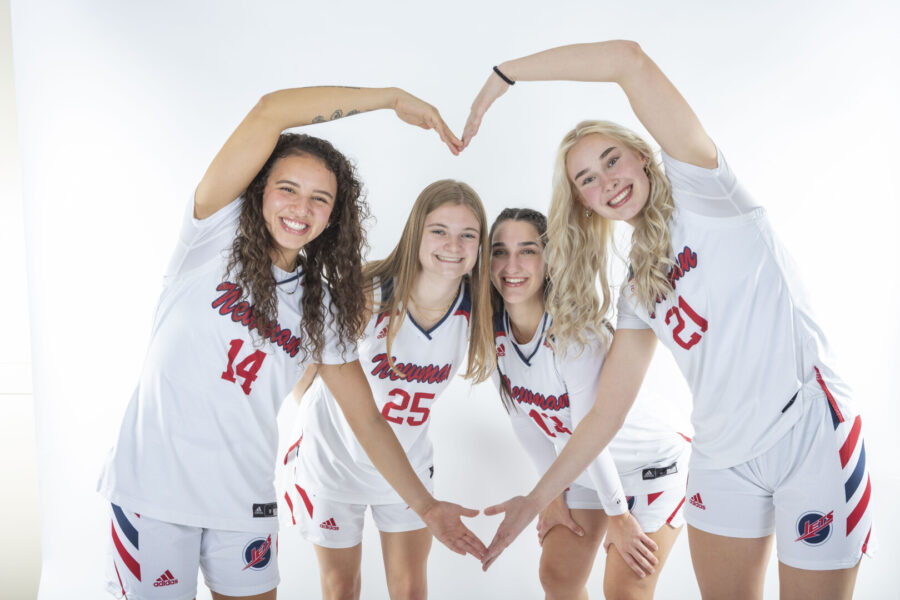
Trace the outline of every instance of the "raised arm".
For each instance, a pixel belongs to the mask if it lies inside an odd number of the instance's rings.
[[[422,519],[435,537],[453,551],[464,555],[468,553],[480,559],[484,558],[485,546],[461,521],[460,516],[475,517],[479,512],[455,504],[436,500],[424,486],[410,465],[401,445],[377,408],[364,374],[358,361],[339,365],[318,365],[318,373],[335,398],[351,428],[373,464],[403,499]]]
[[[195,217],[202,219],[208,217],[232,201],[243,192],[265,163],[275,146],[279,136],[285,129],[328,121],[378,109],[391,109],[405,122],[427,129],[434,129],[452,152],[457,155],[463,145],[450,130],[434,107],[398,88],[309,87],[276,91],[262,97],[230,136],[211,163],[197,188],[195,196]]]
[[[578,425],[560,455],[530,493],[524,497],[519,496],[485,510],[486,515],[505,513],[505,517],[493,539],[483,560],[483,569],[487,568],[537,514],[583,471],[608,444],[621,426],[634,401],[655,350],[656,336],[651,329],[633,330],[621,329],[616,332],[608,355],[598,380],[597,397],[591,409]]]
[[[623,89],[637,117],[665,152],[676,159],[706,168],[714,168],[717,164],[715,147],[691,108],[667,77],[635,42],[617,40],[586,44],[577,44],[555,48],[502,63],[497,68],[511,81],[538,81],[561,80],[616,83]],[[478,131],[483,116],[493,102],[511,86],[492,72],[473,104],[463,134],[463,144],[467,145]]]

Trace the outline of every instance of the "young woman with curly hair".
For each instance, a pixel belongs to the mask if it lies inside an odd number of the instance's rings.
[[[547,599],[586,597],[586,584],[605,533],[607,553],[604,574],[604,597],[652,598],[660,571],[683,525],[684,490],[689,452],[686,439],[657,417],[655,408],[647,397],[634,408],[614,439],[563,494],[556,497],[538,516],[538,537],[542,547],[539,575]],[[548,335],[554,321],[545,309],[545,299],[552,287],[543,257],[547,238],[547,219],[532,209],[504,209],[491,226],[491,273],[497,367],[495,381],[517,436],[541,475],[548,469],[594,402],[598,377],[609,342],[610,326],[595,312],[589,322],[598,333],[589,333],[583,343],[569,343],[565,352],[559,350],[561,340]],[[645,558],[653,566],[642,579],[634,578],[623,557],[629,555]]]
[[[548,303],[559,339],[580,339],[596,306],[607,315],[611,302],[605,278],[612,222],[625,221],[634,228],[629,256],[630,274],[621,289],[617,330],[599,380],[596,402],[556,462],[531,493],[489,510],[507,514],[487,555],[485,565],[608,444],[630,408],[659,338],[672,352],[692,391],[694,435],[686,511],[692,559],[702,595],[709,598],[760,598],[773,538],[777,545],[782,598],[850,598],[861,556],[868,550],[871,529],[870,492],[860,420],[850,402],[847,389],[828,362],[824,337],[812,316],[787,253],[774,234],[763,209],[742,186],[686,101],[651,59],[634,42],[616,41],[560,47],[499,65],[474,102],[462,141],[469,143],[488,107],[517,80],[614,81],[626,94],[636,115],[662,149],[662,166],[635,134],[607,122],[582,122],[563,139],[556,164],[547,256],[554,287]],[[596,298],[596,276],[601,277],[602,302]]]
[[[390,424],[424,486],[433,489],[433,451],[428,432],[433,405],[465,363],[465,376],[477,382],[485,380],[493,369],[494,359],[490,326],[490,284],[487,261],[487,221],[480,198],[470,186],[454,180],[441,180],[427,186],[416,199],[398,244],[386,258],[366,264],[363,274],[365,293],[373,307],[359,341],[360,359],[384,420]],[[427,560],[432,540],[423,521],[374,467],[334,402],[332,381],[313,379],[310,370],[294,391],[298,398],[303,398],[295,443],[285,456],[288,478],[285,497],[290,510],[288,522],[299,525],[303,537],[314,544],[319,563],[324,599],[359,598],[361,591],[361,562],[364,513],[368,505],[380,534],[388,588],[392,600],[427,597]]]
[[[235,597],[273,599],[278,581],[276,496],[272,480],[277,441],[276,411],[313,360],[374,464],[440,540],[458,552],[479,555],[484,548],[460,521],[462,506],[436,501],[421,483],[375,405],[356,355],[354,336],[363,323],[364,303],[360,255],[365,236],[360,221],[368,214],[355,171],[346,158],[323,139],[281,132],[285,129],[381,108],[392,108],[403,121],[436,130],[455,154],[460,146],[434,108],[402,90],[324,87],[284,90],[264,96],[233,133],[210,165],[189,204],[159,302],[146,362],[98,488],[111,504],[109,589],[117,596],[190,599],[196,594],[198,566],[216,599]]]

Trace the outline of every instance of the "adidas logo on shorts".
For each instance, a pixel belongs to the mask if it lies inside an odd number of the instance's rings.
[[[700,494],[698,493],[691,497],[689,501],[690,504],[702,510],[706,510],[706,508],[702,501]]]
[[[178,584],[178,580],[173,576],[169,570],[166,570],[161,576],[157,578],[153,585],[155,587],[161,587],[166,586]]]
[[[320,528],[331,530],[340,530],[333,518],[329,518],[329,519],[320,524]]]

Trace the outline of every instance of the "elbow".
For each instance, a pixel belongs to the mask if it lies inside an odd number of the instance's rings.
[[[266,120],[271,118],[275,110],[275,106],[277,105],[277,92],[271,92],[260,97],[247,116],[257,120]]]
[[[630,75],[639,72],[652,63],[648,55],[643,50],[639,43],[631,40],[617,40],[608,42],[615,58],[615,63],[619,66],[622,76]]]

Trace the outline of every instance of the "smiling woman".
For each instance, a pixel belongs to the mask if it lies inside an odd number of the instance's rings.
[[[110,503],[108,590],[116,596],[148,597],[163,588],[174,597],[193,597],[200,567],[215,599],[233,597],[274,598],[278,582],[276,502],[272,477],[279,406],[311,360],[320,364],[318,369],[370,459],[421,521],[429,544],[432,533],[457,552],[481,554],[483,547],[460,522],[461,507],[435,500],[410,467],[402,449],[376,408],[356,357],[354,338],[362,325],[366,299],[362,289],[361,250],[364,240],[361,221],[367,214],[360,183],[348,160],[323,139],[281,132],[286,128],[314,123],[323,115],[393,108],[402,120],[437,129],[454,153],[459,147],[434,108],[397,89],[305,88],[269,93],[254,107],[211,162],[185,214],[179,242],[167,272],[145,365],[98,487]]]
[[[487,378],[494,364],[491,341],[486,217],[480,198],[470,186],[453,180],[442,180],[425,187],[415,202],[399,242],[387,258],[367,264],[364,273],[366,291],[372,299],[372,312],[359,340],[360,358],[382,416],[391,426],[424,486],[433,489],[434,461],[429,432],[434,404],[466,361],[465,376],[478,382]],[[393,600],[427,597],[427,562],[431,541],[423,520],[409,511],[403,499],[375,469],[335,404],[329,382],[313,381],[308,373],[294,391],[303,401],[293,443],[285,458],[289,480],[283,485],[290,512],[285,522],[298,525],[303,537],[316,546],[324,598],[359,598],[361,594],[361,565],[364,512],[369,506],[381,537],[388,589]]]

